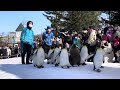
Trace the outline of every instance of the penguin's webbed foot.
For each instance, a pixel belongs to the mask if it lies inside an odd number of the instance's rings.
[[[63,66],[60,67],[63,68]]]
[[[78,66],[80,66],[80,63],[77,63]]]
[[[60,65],[56,64],[55,63],[55,67],[58,67]]]
[[[99,69],[97,69],[96,72],[101,72],[101,70]]]
[[[67,66],[67,68],[70,68],[70,66]]]
[[[54,64],[54,62],[50,63],[53,64]]]
[[[85,63],[82,64],[83,66],[88,64]]]
[[[38,66],[36,67],[40,69],[41,67],[42,66]]]
[[[44,68],[44,66],[37,66],[37,68],[40,68],[38,69],[43,68]]]
[[[50,62],[47,62],[47,64],[50,64]]]
[[[102,68],[104,68],[104,66],[99,67]]]
[[[37,65],[34,65],[34,67],[37,67]]]

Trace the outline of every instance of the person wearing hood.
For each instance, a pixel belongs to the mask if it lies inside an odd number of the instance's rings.
[[[79,45],[78,44],[78,39],[77,35],[76,35],[73,40],[73,45],[74,43],[76,47],[80,49]]]
[[[42,36],[43,42],[44,43],[43,46],[44,51],[47,56],[48,54],[48,53],[50,49],[51,45],[52,47],[52,43],[54,40],[54,35],[51,31],[52,28],[49,26],[47,26],[46,32],[44,32]]]
[[[23,28],[20,39],[20,45],[22,52],[21,51],[22,59],[22,64],[25,64],[24,58],[25,60],[25,55],[27,52],[26,63],[27,64],[31,64],[29,61],[29,60],[31,53],[32,48],[34,48],[34,34],[32,29],[33,23],[32,21],[28,21],[27,23],[27,27]]]

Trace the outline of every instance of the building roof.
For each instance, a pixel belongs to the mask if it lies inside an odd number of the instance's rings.
[[[17,31],[22,31],[22,30],[24,27],[22,23],[20,23],[16,30]]]

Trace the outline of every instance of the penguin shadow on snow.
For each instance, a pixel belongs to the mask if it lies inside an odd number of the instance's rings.
[[[29,78],[30,76],[31,75],[37,72],[38,72],[39,69],[36,68],[36,70],[32,65],[28,65],[16,64],[2,64],[0,67],[0,71],[4,71],[4,72],[12,74],[17,76],[21,78]]]

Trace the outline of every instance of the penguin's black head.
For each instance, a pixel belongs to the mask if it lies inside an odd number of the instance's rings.
[[[106,46],[108,46],[108,43],[106,42],[103,44]]]
[[[102,49],[104,49],[104,46],[101,46]]]
[[[85,46],[87,45],[86,41],[82,41],[82,45]]]

